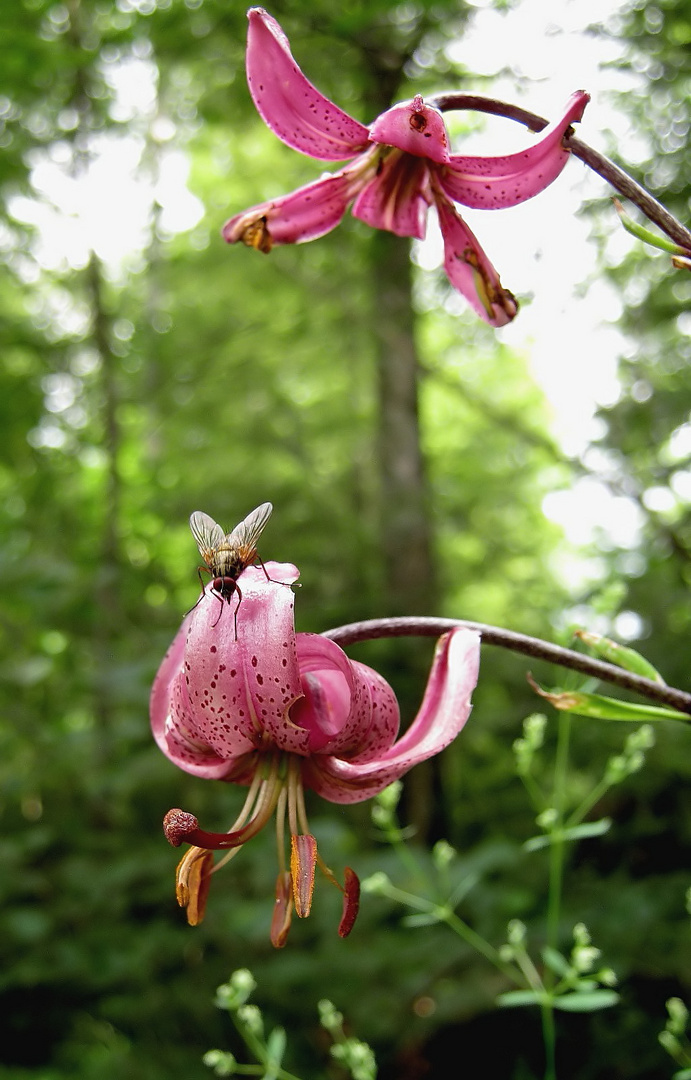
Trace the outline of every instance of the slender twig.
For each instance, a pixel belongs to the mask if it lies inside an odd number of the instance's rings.
[[[335,641],[342,646],[377,638],[407,636],[440,636],[457,627],[463,627],[480,632],[483,643],[497,646],[581,672],[586,675],[614,684],[651,700],[691,715],[691,693],[640,676],[611,664],[540,639],[514,631],[472,621],[419,616],[401,616],[356,622],[326,631],[323,636]]]
[[[621,194],[635,204],[649,220],[653,221],[667,235],[687,251],[691,252],[691,232],[684,226],[648,192],[611,160],[588,145],[574,135],[567,132],[565,144],[571,152],[601,176]],[[482,95],[455,93],[447,93],[428,99],[429,104],[443,111],[470,109],[502,116],[523,124],[533,131],[538,132],[548,126],[548,121],[536,114],[519,106]]]

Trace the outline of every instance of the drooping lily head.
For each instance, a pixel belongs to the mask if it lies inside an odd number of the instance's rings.
[[[421,710],[404,735],[397,739],[400,712],[392,689],[376,671],[350,659],[334,642],[315,634],[295,634],[293,623],[294,594],[289,586],[299,575],[292,564],[266,563],[269,581],[262,568],[249,567],[242,575],[243,602],[238,615],[237,638],[231,611],[226,604],[219,619],[218,599],[209,589],[186,617],[156,676],[150,700],[153,734],[160,748],[177,766],[194,775],[244,785],[249,789],[238,817],[227,833],[202,830],[193,814],[177,808],[168,812],[163,827],[172,845],[192,844],[178,866],[177,895],[192,925],[202,920],[211,874],[275,817],[279,865],[271,939],[277,948],[285,944],[293,908],[301,918],[309,914],[316,867],[343,891],[344,902],[339,934],[349,934],[358,908],[359,886],[355,873],[347,867],[343,886],[321,858],[307,821],[304,794],[306,788],[335,803],[359,802],[377,794],[419,762],[440,751],[459,733],[470,712],[470,696],[478,677],[479,640],[477,634],[459,628],[439,640]],[[214,867],[213,850],[227,853]]]
[[[295,150],[324,161],[350,160],[346,166],[290,193],[252,207],[230,218],[222,232],[228,243],[241,242],[268,255],[274,245],[304,242],[320,237],[337,226],[351,203],[353,215],[371,226],[407,237],[424,238],[429,207],[436,207],[444,243],[444,268],[452,286],[464,295],[481,318],[498,328],[516,315],[518,307],[514,296],[501,285],[499,276],[473,234],[456,209],[455,203],[482,209],[508,208],[536,195],[555,180],[570,157],[562,139],[573,122],[580,120],[590,96],[580,90],[572,95],[558,120],[521,152],[498,157],[470,157],[451,153],[449,136],[441,113],[417,95],[410,101],[396,104],[367,126],[354,119],[319,92],[300,70],[292,55],[289,42],[276,20],[261,7],[250,8],[246,64],[250,93],[263,120],[282,141]]]

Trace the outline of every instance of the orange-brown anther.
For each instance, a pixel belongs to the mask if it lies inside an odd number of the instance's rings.
[[[339,936],[343,938],[347,937],[351,932],[359,910],[360,884],[358,877],[350,867],[345,867],[345,883],[342,915],[338,930]]]
[[[315,838],[311,835],[291,835],[291,860],[290,860],[294,902],[297,915],[301,918],[307,917],[310,913],[314,884],[317,855],[317,846]]]
[[[212,853],[199,848],[190,848],[178,865],[176,873],[176,896],[179,906],[185,908],[188,924],[192,926],[198,925],[203,921],[210,884],[214,857]]]
[[[273,245],[273,240],[267,225],[266,217],[262,216],[247,226],[242,233],[241,240],[243,244],[254,249],[267,254],[271,252]]]
[[[291,923],[293,905],[291,873],[283,871],[278,874],[276,885],[276,894],[270,932],[270,939],[273,946],[281,949],[286,943]]]

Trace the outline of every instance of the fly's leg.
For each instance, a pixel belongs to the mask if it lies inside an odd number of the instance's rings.
[[[212,629],[217,625],[221,617],[223,610],[224,597],[216,590],[212,589],[213,594],[216,596],[220,603],[220,608],[218,616],[212,625]]]
[[[276,579],[270,578],[266,569],[265,565],[263,561],[259,555],[257,555],[257,561],[263,570],[266,577],[267,581],[283,585],[290,587],[293,585],[297,588],[301,587],[301,583],[281,582]],[[257,566],[256,562],[254,565]]]
[[[197,607],[204,597],[205,593],[205,585],[202,576],[202,570],[208,573],[209,572],[207,567],[198,567],[197,570],[202,592],[200,596],[193,606],[185,613],[184,617],[190,614]]]

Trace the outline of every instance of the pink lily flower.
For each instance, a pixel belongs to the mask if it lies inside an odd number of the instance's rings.
[[[454,630],[439,640],[420,713],[398,740],[399,710],[393,690],[375,670],[349,659],[337,644],[317,634],[294,633],[292,589],[285,587],[299,577],[294,565],[268,562],[265,569],[250,566],[242,575],[242,603],[238,615],[237,639],[230,605],[223,605],[219,616],[219,598],[209,585],[196,607],[186,617],[160,667],[152,689],[150,708],[153,733],[160,748],[172,762],[193,775],[248,786],[248,793],[239,815],[228,832],[205,832],[192,814],[175,808],[166,815],[163,828],[171,844],[191,843],[177,870],[177,898],[192,925],[202,920],[211,873],[232,856],[276,815],[279,867],[270,940],[277,948],[285,945],[293,908],[301,918],[309,915],[316,866],[345,894],[339,935],[349,934],[357,913],[360,883],[350,867],[341,886],[319,855],[305,815],[305,787],[334,803],[353,803],[373,797],[419,762],[441,751],[456,737],[470,715],[470,697],[478,676],[479,636],[465,629]],[[226,851],[226,857],[213,867],[213,850]],[[286,826],[290,839],[290,861],[285,860]]]
[[[223,227],[223,238],[269,253],[274,245],[304,242],[322,236],[337,226],[351,203],[353,216],[373,226],[403,236],[424,239],[428,207],[436,206],[444,243],[444,268],[452,286],[464,295],[480,317],[497,328],[515,317],[519,306],[511,293],[502,287],[498,274],[453,203],[487,210],[513,206],[541,192],[559,175],[570,156],[562,141],[570,125],[581,118],[590,95],[580,90],[571,96],[560,118],[524,151],[500,157],[472,157],[449,153],[449,136],[441,113],[417,96],[388,110],[366,127],[325,98],[305,77],[292,56],[288,40],[276,20],[260,7],[248,11],[249,26],[246,65],[250,93],[263,120],[284,143],[300,152],[322,160],[352,159],[350,164],[284,196],[256,205],[231,218]]]

